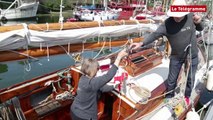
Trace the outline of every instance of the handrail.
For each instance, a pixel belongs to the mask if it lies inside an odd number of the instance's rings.
[[[4,16],[7,12],[18,0],[15,0],[7,9],[3,11],[2,15]]]

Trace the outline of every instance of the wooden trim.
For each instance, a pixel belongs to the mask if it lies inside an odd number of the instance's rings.
[[[47,53],[49,53],[49,55],[54,55],[67,53],[63,50],[65,49],[66,50],[68,51],[68,45],[63,45],[64,49],[61,47],[59,46],[49,47],[49,50],[48,50],[45,48],[44,47],[41,51],[40,48],[33,48],[27,51],[28,50],[17,50],[18,53],[15,53],[11,51],[4,51],[0,52],[0,62],[16,60],[25,59],[29,57],[22,55],[21,54],[28,54],[30,56],[34,57],[38,57],[47,56]],[[110,46],[113,47],[124,45],[128,40],[129,39],[119,39],[121,40],[116,40],[109,42],[105,42],[105,46],[108,47]],[[86,50],[90,50],[100,48],[103,46],[104,42],[100,42],[98,43],[85,43],[84,45],[84,49]],[[70,45],[70,52],[75,52],[82,51],[82,43],[78,43],[80,44],[74,44]],[[134,37],[133,42],[139,42],[143,40],[143,38],[135,38]],[[18,54],[19,52],[20,54]]]

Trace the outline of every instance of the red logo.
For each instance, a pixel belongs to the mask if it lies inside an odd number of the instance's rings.
[[[205,5],[171,5],[170,8],[171,12],[206,12],[207,10],[207,6]]]

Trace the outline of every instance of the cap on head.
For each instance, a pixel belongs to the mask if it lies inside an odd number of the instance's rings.
[[[172,12],[170,8],[167,13],[168,16],[171,17],[182,17],[188,14],[190,12]],[[175,1],[171,4],[175,6],[176,5],[187,5],[185,0],[173,0]]]

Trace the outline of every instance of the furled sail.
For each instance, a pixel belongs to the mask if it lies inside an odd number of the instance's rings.
[[[157,25],[153,24],[137,24],[133,25],[129,25],[109,26],[105,26],[88,28],[74,29],[70,30],[46,31],[39,31],[31,30],[26,27],[23,28],[25,29],[16,30],[3,33],[0,33],[1,38],[0,39],[0,51],[15,49],[23,47],[32,46],[36,47],[43,46],[48,46],[63,45],[68,44],[81,43],[85,40],[96,37],[113,37],[120,36],[128,34],[137,33],[139,33],[143,31],[154,31],[157,27]]]

